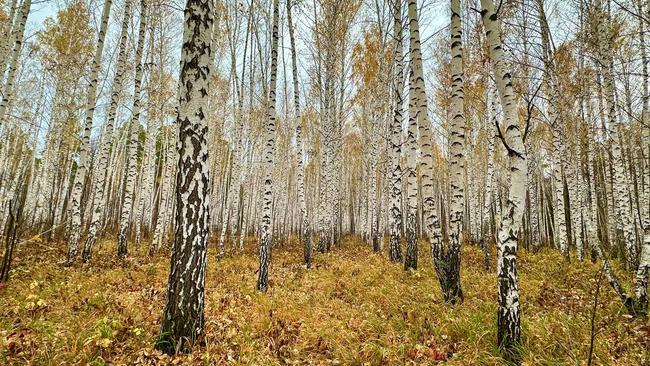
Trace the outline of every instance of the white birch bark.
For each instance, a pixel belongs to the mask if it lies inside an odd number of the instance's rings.
[[[209,0],[187,0],[184,16],[184,24],[179,83],[179,100],[177,120],[178,132],[177,148],[179,153],[176,181],[176,213],[174,242],[170,262],[170,272],[160,334],[156,348],[168,354],[191,351],[194,342],[205,334],[204,295],[208,238],[210,226],[210,176],[208,140],[208,105],[210,85],[211,42],[214,11],[214,3]]]
[[[517,105],[511,79],[511,74],[506,68],[506,61],[501,40],[501,26],[492,0],[481,0],[481,14],[485,31],[490,60],[494,71],[495,80],[504,115],[503,129],[499,129],[502,141],[507,151],[510,182],[506,209],[501,219],[497,235],[497,277],[498,299],[497,339],[499,346],[504,348],[506,359],[519,363],[520,357],[517,350],[521,336],[519,290],[518,285],[516,256],[525,202],[527,164],[522,136],[519,125]]]
[[[13,42],[13,46],[5,83],[4,84],[2,90],[2,98],[0,101],[0,129],[7,123],[6,118],[7,110],[13,94],[13,89],[18,66],[18,61],[21,53],[25,27],[31,6],[32,2],[31,0],[24,0],[20,12],[20,18],[17,19],[18,23],[10,38]],[[3,67],[0,75],[4,76],[4,67]]]
[[[90,164],[90,137],[97,97],[97,86],[104,46],[104,40],[108,24],[112,2],[112,0],[105,0],[103,6],[99,33],[91,68],[90,81],[87,90],[85,110],[85,120],[80,143],[80,157],[72,189],[70,200],[70,226],[67,259],[66,264],[70,265],[74,260],[78,250],[81,231],[81,201],[84,189],[86,178],[86,173]]]
[[[588,215],[586,224],[588,241],[598,258],[600,258],[603,263],[603,271],[608,281],[615,292],[626,306],[631,306],[631,301],[622,287],[610,264],[608,259],[604,252],[602,244],[598,238],[597,231],[597,223],[596,214],[597,210],[596,193],[595,187],[596,183],[592,183],[587,181],[584,185],[589,187],[589,197],[590,195]],[[593,152],[593,143],[590,143],[587,149],[587,164],[588,174],[590,177],[594,177],[595,172],[592,171],[593,164],[592,160]]]
[[[484,264],[486,269],[489,270],[491,261],[490,258],[490,242],[495,236],[492,229],[490,217],[492,213],[491,207],[495,207],[495,196],[493,187],[495,170],[494,167],[495,142],[496,136],[496,127],[499,123],[496,111],[496,92],[491,86],[488,92],[488,116],[486,126],[486,140],[487,146],[486,169],[485,190],[481,216],[482,218],[482,247],[484,254]]]
[[[446,301],[453,304],[463,301],[463,294],[460,279],[460,251],[462,240],[465,206],[465,135],[466,123],[464,113],[464,98],[462,42],[461,17],[461,11],[460,0],[451,0],[451,104],[451,124],[449,154],[450,152],[449,171],[450,190],[449,245],[447,249],[441,248],[434,252],[434,262],[439,281]]]
[[[8,55],[12,48],[12,29],[13,23],[16,13],[18,6],[17,0],[12,0],[7,14],[7,18],[5,26],[1,33],[2,39],[0,42],[0,75],[4,75],[9,61]]]
[[[413,57],[411,51],[410,65],[411,69],[409,75],[409,103],[408,107],[409,115],[407,137],[407,164],[406,168],[407,184],[406,188],[407,198],[407,205],[405,225],[406,245],[404,269],[417,269],[417,254],[418,250],[417,235],[417,223],[418,201],[417,156],[418,100],[418,94],[416,91],[416,85],[415,74],[413,71]]]
[[[643,218],[642,226],[643,232],[643,238],[640,255],[639,266],[636,273],[635,282],[635,295],[640,304],[640,308],[647,313],[648,299],[647,289],[650,272],[650,113],[648,85],[648,58],[646,52],[644,33],[645,27],[645,19],[639,19],[640,33],[639,31],[640,43],[640,50],[642,62],[642,116],[643,126],[642,133],[644,145],[641,148],[645,153],[643,185],[641,192],[642,196],[641,200],[642,206],[640,211]],[[650,3],[644,0],[639,0],[638,3],[639,14],[644,14],[646,17],[650,12]]]
[[[99,233],[101,222],[102,213],[104,212],[104,196],[105,180],[108,169],[108,160],[113,140],[113,129],[115,121],[119,97],[123,89],[123,75],[125,67],[126,57],[125,51],[128,34],[128,27],[131,17],[131,0],[126,0],[118,47],[118,55],[115,75],[111,89],[111,98],[108,113],[108,117],[104,131],[102,144],[100,148],[96,171],[97,175],[93,185],[94,198],[92,204],[90,223],[86,240],[84,247],[92,247]]]
[[[137,153],[139,140],[141,104],[141,86],[143,74],[143,53],[147,20],[147,0],[141,0],[140,21],[137,47],[135,57],[135,72],[132,113],[129,125],[129,136],[127,166],[124,198],[121,209],[119,227],[117,256],[123,258],[127,256],[127,233],[133,208],[133,202],[135,186],[137,175]],[[88,254],[89,256],[92,248],[89,248]],[[86,249],[84,249],[84,258],[86,255]]]
[[[435,206],[435,200],[433,186],[432,143],[431,127],[428,112],[428,102],[424,83],[418,19],[416,0],[408,0],[410,58],[411,76],[415,84],[413,90],[417,98],[416,110],[419,135],[418,140],[420,151],[419,167],[422,185],[423,210],[425,231],[429,238],[431,246],[432,259],[438,257],[436,253],[441,251],[441,235],[440,225]]]
[[[312,244],[311,231],[305,195],[305,164],[304,160],[305,152],[302,137],[302,115],[300,105],[300,93],[299,89],[297,55],[295,42],[294,29],[292,17],[292,6],[291,1],[287,1],[287,18],[291,50],[293,91],[296,124],[295,135],[296,139],[297,187],[301,234],[304,250],[303,256],[305,264],[309,269],[311,266],[313,249]]]
[[[156,175],[156,151],[155,147],[158,137],[159,125],[158,121],[149,121],[146,136],[144,147],[142,168],[140,176],[141,180],[140,191],[138,196],[137,211],[140,217],[135,220],[136,229],[135,230],[135,237],[138,244],[142,236],[140,227],[143,227],[147,233],[151,232],[154,195],[154,187]]]
[[[402,138],[403,106],[404,100],[403,96],[404,80],[403,49],[403,39],[402,12],[401,1],[393,1],[393,36],[395,41],[394,62],[394,68],[396,77],[394,91],[395,104],[392,123],[390,126],[390,175],[389,190],[390,210],[389,223],[390,227],[389,250],[389,257],[392,262],[402,262],[401,236],[402,220],[402,168],[400,162],[402,151]]]
[[[554,223],[554,244],[559,247],[563,256],[568,260],[569,256],[569,242],[567,235],[566,210],[564,196],[564,176],[567,175],[564,155],[566,151],[564,144],[564,138],[566,135],[564,120],[562,119],[558,89],[554,56],[551,46],[551,37],[544,8],[544,4],[542,0],[537,1],[540,20],[544,69],[544,76],[543,81],[544,89],[548,99],[547,108],[549,123],[552,133],[552,159],[553,171],[552,171],[555,200]]]
[[[169,198],[173,186],[174,166],[176,159],[176,154],[174,142],[176,136],[167,134],[164,138],[164,165],[161,185],[162,185],[158,211],[158,215],[156,221],[153,238],[149,251],[152,254],[158,251],[164,238],[165,229],[167,228],[170,215]]]
[[[273,24],[271,40],[271,55],[270,76],[267,105],[267,116],[264,161],[265,178],[264,179],[261,226],[259,257],[259,273],[257,283],[257,290],[265,292],[268,288],[268,269],[271,258],[272,224],[273,185],[272,183],[276,133],[276,85],[278,53],[279,0],[274,0],[273,7]]]
[[[616,216],[620,223],[623,233],[623,238],[626,251],[628,268],[632,270],[638,268],[638,260],[635,235],[630,213],[630,204],[627,189],[628,184],[625,172],[625,163],[623,158],[622,149],[623,140],[621,134],[622,126],[616,114],[617,110],[615,98],[614,81],[612,70],[612,57],[608,35],[611,33],[609,29],[609,18],[602,8],[602,0],[596,0],[594,6],[597,12],[598,57],[603,78],[603,86],[605,102],[607,108],[608,128],[610,134],[613,171],[612,181],[615,204]]]

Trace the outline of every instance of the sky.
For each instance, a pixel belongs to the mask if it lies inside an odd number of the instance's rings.
[[[56,0],[46,0],[44,1],[38,1],[33,3],[31,11],[29,15],[28,21],[34,30],[40,29],[43,22],[47,17],[54,17],[58,8]]]

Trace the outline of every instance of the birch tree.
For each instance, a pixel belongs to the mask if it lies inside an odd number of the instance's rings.
[[[497,340],[500,347],[504,350],[506,358],[516,363],[521,363],[518,352],[521,336],[519,290],[517,272],[517,249],[525,201],[527,163],[522,135],[520,131],[517,107],[510,74],[506,67],[506,62],[501,41],[501,26],[492,0],[481,0],[481,15],[484,27],[490,61],[493,70],[496,86],[504,115],[503,120],[503,128],[497,125],[500,137],[507,152],[510,183],[506,208],[500,220],[497,236],[497,285],[498,293],[497,332]]]
[[[71,265],[75,258],[78,250],[81,231],[81,201],[86,180],[86,173],[89,167],[90,159],[90,135],[92,127],[97,97],[97,86],[104,46],[104,39],[105,37],[112,4],[112,0],[105,0],[102,12],[98,38],[92,63],[91,70],[90,81],[87,90],[85,112],[85,119],[83,127],[81,139],[79,163],[75,175],[70,198],[70,224],[67,259],[66,264]]]
[[[14,42],[6,78],[2,90],[2,98],[0,101],[0,127],[7,123],[5,122],[8,105],[12,97],[15,79],[18,66],[18,60],[20,57],[23,42],[25,27],[31,6],[32,2],[31,0],[24,0],[20,10],[20,16],[10,38]],[[2,76],[4,73],[4,66],[2,69]]]
[[[453,304],[463,301],[463,294],[460,281],[460,249],[462,241],[463,222],[465,209],[465,193],[464,189],[465,179],[465,160],[464,155],[465,141],[464,97],[461,16],[460,0],[451,0],[451,71],[452,75],[451,108],[450,167],[450,183],[451,187],[449,243],[447,248],[439,248],[433,252],[436,271],[446,301]]]
[[[608,132],[610,136],[613,171],[612,181],[616,214],[622,230],[627,259],[628,268],[632,270],[638,267],[638,261],[633,223],[630,217],[630,204],[627,192],[628,181],[625,172],[625,163],[623,159],[622,145],[621,124],[617,117],[617,111],[614,81],[612,71],[612,59],[610,48],[611,41],[610,37],[611,31],[609,27],[608,15],[603,9],[602,0],[596,0],[594,6],[597,27],[598,61],[603,82],[603,91],[607,114]]]
[[[401,1],[393,1],[393,12],[394,62],[394,71],[396,78],[394,85],[394,96],[395,100],[394,113],[394,117],[390,128],[391,166],[391,173],[389,190],[390,194],[390,223],[389,256],[390,260],[394,262],[402,262],[401,238],[402,216],[402,169],[400,162],[402,147],[403,99],[404,77],[403,52],[403,28],[402,23],[403,21]]]
[[[156,343],[156,348],[168,354],[179,352],[190,352],[193,344],[205,334],[204,294],[210,207],[209,195],[210,177],[207,140],[208,124],[206,118],[210,83],[211,41],[214,12],[214,5],[213,1],[197,0],[188,0],[185,6],[183,40],[181,54],[181,71],[179,79],[179,99],[177,120],[178,132],[178,169],[176,177],[177,182],[175,195],[176,205],[175,232],[172,250],[166,300],[161,326],[161,333]]]
[[[417,6],[417,0],[409,0],[408,4],[410,68],[410,80],[414,83],[412,91],[417,99],[414,102],[413,108],[409,107],[409,117],[412,111],[416,114],[418,130],[418,143],[420,151],[419,167],[422,185],[421,194],[423,202],[423,208],[424,222],[431,246],[432,258],[439,258],[442,250],[441,243],[442,236],[438,217],[435,205],[436,200],[434,196],[433,181],[432,152],[432,141],[430,121],[428,113],[428,102],[424,83]],[[415,255],[407,253],[407,260]],[[417,264],[412,267],[417,269]]]
[[[147,20],[147,0],[141,0],[140,22],[135,60],[135,73],[133,99],[131,118],[128,129],[129,130],[128,157],[125,188],[124,199],[122,205],[120,217],[119,230],[117,238],[118,242],[117,255],[122,258],[127,255],[127,232],[130,223],[133,205],[137,172],[137,153],[139,140],[140,124],[141,102],[141,86],[144,68],[143,63],[143,53]],[[84,258],[87,252],[90,256],[91,248],[84,248]]]
[[[102,144],[100,148],[96,170],[97,174],[93,187],[94,197],[92,204],[90,223],[84,248],[92,248],[97,238],[99,232],[101,221],[101,217],[104,211],[104,195],[105,181],[108,169],[108,160],[113,141],[113,131],[117,110],[119,98],[123,88],[123,79],[126,60],[126,43],[128,36],[128,28],[131,17],[131,0],[126,0],[124,10],[123,20],[120,31],[117,62],[115,74],[111,88],[110,96],[110,103],[108,113],[108,117],[104,131]]]
[[[265,171],[264,185],[263,190],[261,226],[259,252],[259,272],[257,283],[257,290],[264,292],[268,289],[268,269],[271,258],[272,224],[273,184],[272,182],[276,132],[276,86],[278,51],[279,0],[274,0],[273,5],[273,22],[271,38],[271,49],[270,72],[267,106],[266,139],[264,155]]]
[[[305,152],[303,147],[302,132],[302,124],[303,122],[300,105],[300,95],[298,75],[298,71],[297,56],[292,15],[292,4],[291,0],[287,0],[287,19],[291,52],[294,104],[296,124],[295,132],[297,165],[297,185],[302,234],[301,235],[303,241],[304,253],[304,261],[307,268],[311,267],[313,249],[312,244],[311,231],[306,202],[305,191],[305,165],[304,158]]]

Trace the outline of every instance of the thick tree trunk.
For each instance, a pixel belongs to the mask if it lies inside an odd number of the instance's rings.
[[[166,353],[189,352],[196,341],[202,338],[205,333],[204,296],[210,204],[209,200],[210,175],[207,140],[208,136],[207,110],[210,82],[211,37],[214,13],[214,2],[207,0],[188,0],[186,3],[179,84],[179,100],[177,121],[178,129],[178,145],[179,153],[176,192],[176,206],[175,233],[170,263],[170,269],[165,307],[161,327],[161,333],[156,344],[156,348]]]

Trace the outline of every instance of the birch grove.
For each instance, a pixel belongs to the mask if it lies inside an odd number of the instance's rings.
[[[294,270],[297,280],[328,269],[352,245],[362,253],[354,260],[363,267],[377,257],[419,280],[426,273],[426,293],[419,292],[418,304],[439,303],[451,308],[472,307],[477,294],[472,271],[476,262],[497,296],[495,342],[504,358],[517,365],[528,360],[525,303],[537,301],[518,275],[551,268],[532,268],[528,259],[558,254],[559,261],[548,266],[570,273],[596,266],[609,287],[596,290],[616,297],[620,307],[634,322],[647,316],[650,269],[650,110],[649,59],[650,3],[643,0],[525,0],[514,2],[483,0],[418,1],[414,0],[274,0],[165,2],[160,0],[59,1],[46,6],[44,17],[31,0],[0,1],[0,240],[5,244],[1,282],[14,275],[10,265],[24,244],[45,242],[68,272],[95,265],[106,250],[124,267],[143,255],[149,262],[162,255],[169,257],[169,275],[156,349],[167,354],[186,353],[206,342],[206,299],[211,288],[209,266],[228,266],[242,258],[255,257],[256,268],[241,265],[235,272],[254,276],[259,297],[274,297],[275,276]]]

